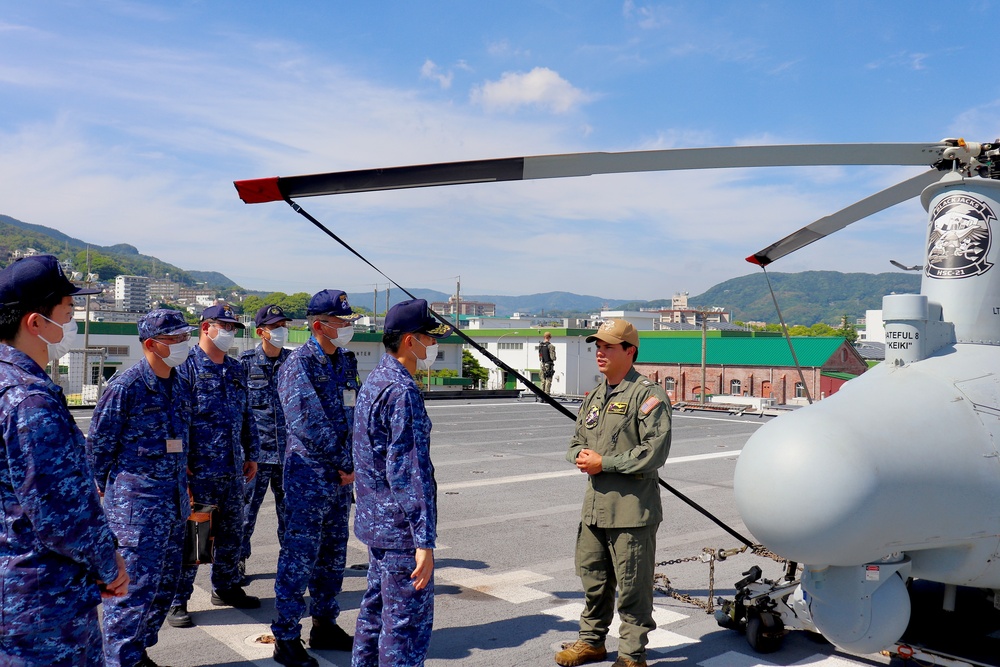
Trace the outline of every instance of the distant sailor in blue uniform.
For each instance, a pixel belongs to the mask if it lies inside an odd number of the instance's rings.
[[[239,359],[247,374],[250,402],[261,450],[256,477],[247,484],[247,496],[240,563],[241,574],[245,574],[245,564],[251,553],[251,539],[261,505],[269,486],[274,496],[278,525],[279,545],[283,538],[285,519],[282,460],[286,443],[286,428],[284,415],[277,394],[277,371],[292,351],[283,348],[288,340],[288,318],[280,306],[269,304],[260,308],[255,317],[256,332],[262,342],[254,349],[243,352]]]
[[[202,312],[198,345],[192,348],[187,360],[179,368],[181,374],[193,387],[195,406],[188,457],[189,483],[194,503],[217,506],[213,520],[214,550],[211,576],[213,605],[241,608],[259,608],[261,600],[244,592],[238,568],[241,549],[244,512],[244,487],[256,474],[259,444],[248,397],[246,371],[237,360],[226,355],[235,340],[235,328],[243,328],[230,305],[215,305]],[[174,628],[194,625],[186,606],[194,587],[197,566],[185,566],[167,620]]]
[[[20,259],[0,271],[0,478],[0,592],[0,664],[21,667],[81,666],[96,667],[104,664],[101,633],[96,606],[102,597],[122,596],[128,592],[128,575],[103,511],[86,454],[84,438],[69,412],[61,389],[42,370],[47,363],[60,360],[75,344],[78,323],[73,319],[73,295],[99,293],[78,288],[66,278],[55,256],[43,255]]]
[[[437,356],[437,339],[450,334],[450,327],[440,324],[429,312],[426,300],[418,299],[399,303],[386,314],[383,341],[386,351],[360,391],[356,407],[353,449],[356,472],[356,513],[354,527],[357,538],[369,547],[368,587],[359,610],[351,667],[406,667],[423,665],[431,636],[434,599],[433,573],[437,515],[435,478],[429,452],[431,425],[419,390],[413,378],[418,369],[429,370]]]
[[[104,600],[103,621],[106,665],[151,667],[155,665],[145,651],[154,644],[175,593],[181,571],[185,521],[190,513],[187,473],[187,447],[193,407],[189,384],[179,379],[175,368],[188,358],[191,327],[178,310],[155,309],[138,320],[137,326],[144,359],[113,379],[95,408],[86,448],[99,488],[104,495],[106,513],[120,546],[132,584],[127,596]]]
[[[313,649],[351,650],[352,638],[335,622],[341,610],[336,597],[341,591],[346,560],[351,491],[354,473],[344,402],[343,358],[339,351],[353,335],[352,321],[356,318],[344,292],[328,289],[315,294],[308,303],[307,320],[312,334],[309,340],[291,353],[278,372],[278,391],[289,434],[284,458],[285,528],[275,583],[275,608],[279,618],[271,625],[276,640],[274,659],[287,667],[314,667],[319,663],[303,648],[300,620],[306,612],[304,593],[308,586],[311,600],[309,611],[313,621],[308,642]]]

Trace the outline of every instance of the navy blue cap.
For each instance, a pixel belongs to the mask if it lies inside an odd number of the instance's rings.
[[[235,324],[240,328],[245,328],[243,324],[237,318],[235,312],[231,306],[227,304],[221,304],[206,308],[201,315],[201,321],[213,320],[221,322],[226,322]]]
[[[38,303],[53,297],[96,294],[102,293],[100,289],[92,288],[87,289],[78,287],[69,281],[56,257],[49,255],[36,255],[17,260],[0,271],[0,306],[11,306],[22,305],[27,302]]]
[[[386,315],[384,326],[384,332],[388,334],[421,333],[437,338],[442,338],[452,333],[452,326],[442,323],[431,314],[427,301],[423,299],[415,299],[401,302],[391,307]]]
[[[287,321],[291,319],[285,315],[281,307],[275,304],[270,304],[262,307],[258,310],[255,319],[255,326],[259,327],[283,321]]]
[[[187,323],[182,313],[178,311],[169,309],[155,309],[142,316],[137,323],[140,341],[164,335],[173,335],[187,333],[197,328]]]
[[[339,290],[328,289],[317,293],[312,297],[308,305],[307,311],[307,315],[326,315],[335,316],[344,319],[351,320],[359,318],[361,314],[354,314],[348,300],[347,294]]]

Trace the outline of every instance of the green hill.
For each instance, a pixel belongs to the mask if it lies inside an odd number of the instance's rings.
[[[889,294],[918,293],[920,288],[920,274],[899,272],[875,274],[826,271],[809,271],[798,273],[768,273],[784,319],[789,325],[798,324],[809,326],[822,322],[838,327],[843,314],[853,318],[862,317],[867,309],[880,309],[882,297]],[[721,306],[732,311],[734,320],[774,322],[778,320],[764,274],[759,272],[725,281],[688,300],[691,306]]]
[[[162,278],[169,273],[171,280],[192,286],[199,282],[206,282],[210,288],[223,289],[235,286],[234,282],[220,273],[187,271],[154,257],[141,254],[136,247],[124,243],[106,247],[87,243],[45,226],[27,223],[5,215],[0,215],[0,268],[7,265],[12,250],[33,248],[42,253],[55,255],[62,261],[71,260],[76,271],[87,271],[87,251],[89,246],[91,272],[97,273],[102,281],[113,281],[117,275],[138,275]]]

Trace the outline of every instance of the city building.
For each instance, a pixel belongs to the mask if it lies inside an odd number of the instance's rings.
[[[120,311],[143,314],[150,310],[150,278],[142,276],[120,275],[115,278],[115,304],[116,310]]]
[[[722,307],[697,308],[688,306],[688,292],[678,292],[671,298],[671,309],[658,309],[662,326],[657,328],[675,328],[668,325],[673,324],[682,324],[701,327],[703,321],[710,325],[730,324],[730,313]]]
[[[167,280],[152,280],[149,284],[149,294],[152,301],[160,303],[164,302],[177,303],[180,297],[181,284]]]
[[[452,294],[447,302],[435,302],[430,304],[430,308],[439,314],[446,317],[453,317],[457,314],[462,315],[492,317],[496,316],[496,304],[487,302],[470,301],[463,299],[458,299]]]

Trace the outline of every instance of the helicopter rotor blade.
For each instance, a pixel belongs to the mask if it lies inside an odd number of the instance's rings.
[[[855,203],[831,215],[825,216],[746,258],[748,262],[764,266],[815,241],[825,237],[859,220],[916,196],[920,194],[924,188],[940,179],[942,174],[934,168],[916,176],[896,184]]]
[[[949,145],[945,143],[899,143],[895,144],[827,144],[718,147],[619,152],[598,152],[520,157],[453,162],[234,181],[239,197],[246,203],[261,203],[291,198],[360,192],[487,182],[587,176],[597,174],[700,169],[772,166],[891,165],[931,165],[939,161]]]

